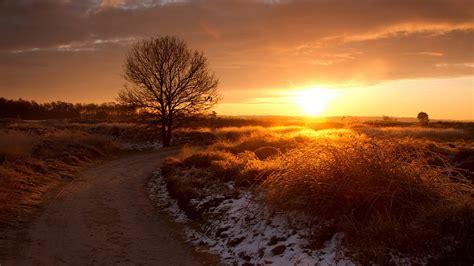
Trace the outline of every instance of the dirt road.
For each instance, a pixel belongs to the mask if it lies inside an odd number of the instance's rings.
[[[154,209],[146,194],[144,186],[146,180],[166,156],[176,151],[170,150],[151,153],[132,155],[110,161],[79,174],[75,180],[60,191],[56,198],[46,207],[41,216],[36,219],[28,230],[29,240],[23,245],[17,255],[9,261],[0,262],[3,265],[125,265],[193,265],[200,264],[193,251],[180,241],[170,225]]]

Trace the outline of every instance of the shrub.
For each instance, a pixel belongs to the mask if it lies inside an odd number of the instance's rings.
[[[190,167],[203,168],[207,168],[211,167],[212,162],[216,160],[222,160],[226,158],[227,156],[224,152],[212,151],[208,151],[204,152],[198,152],[191,155],[183,160],[184,165]]]
[[[205,185],[203,176],[198,176],[196,172],[192,171],[185,172],[180,172],[180,175],[167,174],[166,178],[166,182],[167,188],[171,196],[175,198],[180,208],[184,210],[187,214],[193,218],[196,218],[197,214],[194,209],[191,200],[195,199],[200,197],[202,193],[202,189]]]
[[[417,119],[418,119],[420,123],[425,124],[429,123],[429,118],[428,114],[424,112],[420,112],[419,114],[418,112]]]
[[[178,168],[184,166],[184,165],[181,160],[178,159],[173,157],[169,157],[164,160],[162,164],[161,169],[162,174],[166,177],[173,175],[177,170],[178,172]]]
[[[256,149],[254,152],[258,159],[263,160],[273,157],[281,155],[281,153],[279,149],[274,147],[268,146],[267,146]]]

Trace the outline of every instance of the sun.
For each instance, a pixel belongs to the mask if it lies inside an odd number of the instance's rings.
[[[337,94],[333,91],[328,89],[322,89],[317,88],[313,89],[310,89],[294,92],[296,104],[300,107],[305,114],[311,116],[317,116],[323,114],[326,110],[329,102],[335,98]]]

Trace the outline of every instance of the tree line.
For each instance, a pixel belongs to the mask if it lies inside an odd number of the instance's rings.
[[[96,104],[92,103],[82,104],[77,103],[75,104],[61,101],[57,101],[45,103],[38,103],[34,101],[29,101],[21,99],[16,100],[6,99],[2,97],[0,99],[0,118],[7,118],[33,120],[52,119],[82,119],[105,120],[121,120],[131,118],[135,115],[135,110],[123,105],[115,103],[108,103]]]

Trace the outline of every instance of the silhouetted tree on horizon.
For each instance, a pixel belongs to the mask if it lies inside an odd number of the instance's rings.
[[[172,131],[178,121],[196,115],[208,112],[213,105],[217,103],[220,97],[217,90],[218,81],[213,72],[209,71],[207,59],[202,52],[190,49],[183,40],[169,36],[153,38],[136,43],[127,54],[126,62],[124,68],[124,77],[128,83],[119,94],[119,101],[124,104],[137,109],[142,116],[148,119],[156,120],[161,127],[162,146],[166,147],[171,145]]]
[[[429,118],[428,114],[424,112],[420,112],[419,114],[418,112],[417,119],[418,119],[420,123],[425,124],[429,123]]]

